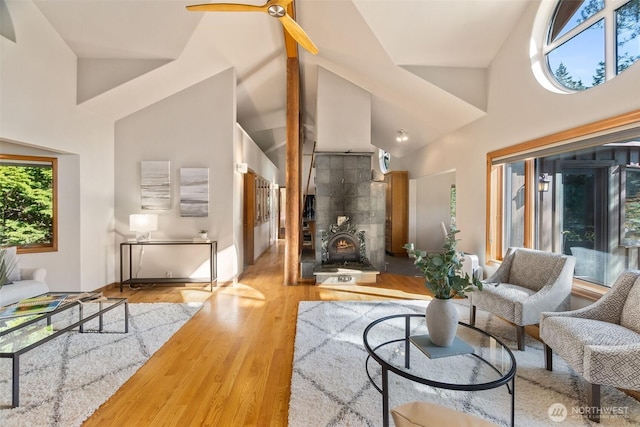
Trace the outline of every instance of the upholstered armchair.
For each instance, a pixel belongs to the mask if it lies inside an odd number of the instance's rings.
[[[525,248],[509,248],[499,268],[483,282],[483,290],[470,292],[470,325],[475,325],[476,307],[486,310],[516,325],[518,350],[524,350],[524,326],[538,324],[541,311],[563,311],[569,308],[573,274],[575,265],[575,257]]]
[[[588,413],[588,418],[599,423],[600,407],[600,386],[604,385],[640,391],[640,271],[625,271],[617,279],[610,290],[596,302],[584,308],[566,312],[542,313],[540,323],[540,336],[545,344],[545,362],[547,370],[552,371],[552,350],[566,361],[574,370],[588,381],[587,394],[588,405],[591,409]]]

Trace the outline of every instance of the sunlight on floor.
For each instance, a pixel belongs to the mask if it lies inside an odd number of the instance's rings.
[[[179,290],[182,300],[182,301],[190,303],[193,302],[203,302],[210,298],[212,294],[208,289],[196,289],[191,288],[187,289]]]
[[[413,293],[404,292],[396,290],[364,285],[329,285],[323,284],[318,286],[318,288],[330,290],[332,292],[326,294],[326,298],[321,293],[321,299],[325,300],[335,299],[335,292],[343,292],[349,294],[354,294],[354,299],[357,295],[376,296],[393,299],[422,300],[431,300],[432,298],[426,295]]]

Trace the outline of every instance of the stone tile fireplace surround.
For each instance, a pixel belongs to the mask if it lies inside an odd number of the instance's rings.
[[[331,228],[336,226],[339,216],[347,216],[350,224],[359,232],[363,232],[367,259],[371,265],[370,270],[384,271],[385,261],[384,243],[385,197],[385,189],[384,182],[375,182],[371,180],[372,172],[371,153],[316,153],[315,164],[315,202],[316,224],[315,249],[316,266],[315,271],[321,269],[323,260],[322,245],[322,236],[330,232]]]

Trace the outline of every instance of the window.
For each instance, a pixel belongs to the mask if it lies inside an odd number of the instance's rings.
[[[390,153],[386,152],[385,150],[379,149],[378,153],[380,170],[383,174],[388,172],[389,171],[390,161]]]
[[[640,245],[640,165],[634,165],[628,166],[624,169],[623,174],[624,179],[622,188],[625,193],[623,199],[624,201],[622,219],[622,240],[625,245]]]
[[[598,85],[613,78],[637,61],[640,57],[640,0],[560,0],[557,5],[550,23],[543,52],[551,79],[563,89],[571,91],[581,91]]]
[[[640,268],[640,110],[632,113],[487,154],[490,166],[487,177],[489,192],[487,196],[487,261],[499,260],[509,246],[528,247],[576,256],[575,276],[581,283],[609,287],[625,268]]]
[[[0,246],[17,246],[20,253],[32,252],[51,251],[57,250],[56,227],[56,194],[57,158],[8,155],[0,155]]]
[[[456,187],[455,185],[451,185],[450,190],[450,222],[451,226],[456,224],[457,206],[457,196]]]

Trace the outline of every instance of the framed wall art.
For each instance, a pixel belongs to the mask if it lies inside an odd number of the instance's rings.
[[[170,161],[141,161],[140,171],[141,173],[141,210],[166,210],[170,209],[171,205],[170,165]]]
[[[256,223],[260,223],[268,221],[271,215],[271,199],[270,194],[271,188],[270,182],[256,174],[255,181],[255,195],[256,217]]]
[[[209,187],[209,172],[208,168],[180,168],[180,215],[183,217],[208,217]]]

